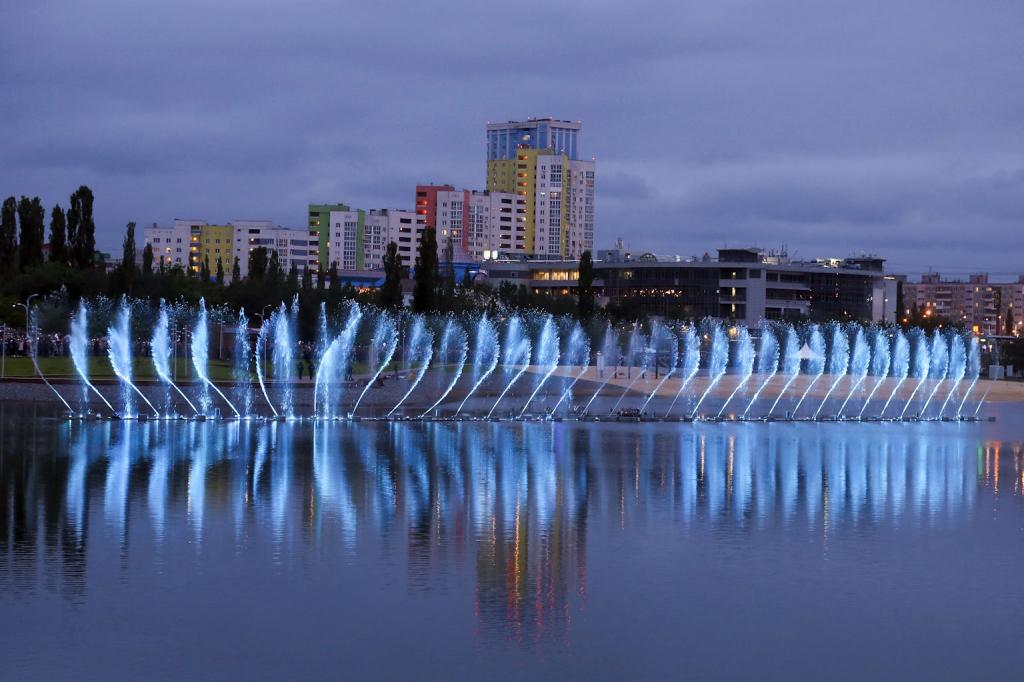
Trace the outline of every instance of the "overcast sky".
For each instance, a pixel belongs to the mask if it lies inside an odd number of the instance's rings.
[[[415,183],[431,181],[478,189],[484,182],[484,123],[541,115],[583,121],[583,154],[597,157],[596,249],[623,237],[631,249],[691,255],[726,245],[788,246],[791,255],[810,257],[878,252],[898,271],[1024,273],[1024,1],[1015,0],[721,0],[488,2],[244,0],[0,0],[0,195],[39,194],[48,205],[66,198],[81,183],[94,188],[100,247],[116,251],[126,221],[169,223],[175,216],[207,219],[268,218],[287,226],[304,226],[307,202],[345,201],[360,207],[411,207]]]

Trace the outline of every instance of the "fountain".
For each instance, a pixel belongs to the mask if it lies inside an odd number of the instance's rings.
[[[900,420],[904,418],[918,391],[929,374],[930,366],[930,351],[928,337],[923,331],[915,328],[913,336],[914,343],[913,348],[913,363],[912,378],[917,380],[910,397],[906,402],[900,416]]]
[[[397,349],[398,339],[397,327],[393,318],[385,311],[381,310],[370,345],[371,360],[369,366],[373,371],[352,407],[351,416],[354,416],[367,391],[376,383],[384,370],[391,362]]]
[[[826,363],[826,346],[824,337],[818,324],[812,324],[807,342],[802,350],[802,355],[806,355],[807,374],[812,377],[791,413],[794,417],[798,412],[800,407],[819,379],[823,376]]]
[[[850,373],[853,382],[849,390],[846,398],[841,405],[836,418],[842,418],[847,404],[866,380],[870,369],[871,354],[870,349],[864,329],[858,326],[855,337],[850,363]]]
[[[493,414],[498,405],[513,386],[528,369],[532,350],[532,344],[522,319],[517,314],[509,319],[506,329],[503,360],[503,370],[506,376],[511,375],[510,379],[493,404],[486,416],[488,420]]]
[[[165,302],[161,298],[157,320],[151,339],[150,348],[153,365],[158,378],[170,387],[174,389],[192,410],[195,415],[199,414],[198,409],[176,383],[172,380],[171,357],[172,343],[169,328],[169,316]]]
[[[863,418],[863,414],[887,376],[889,372],[891,362],[888,335],[882,330],[876,328],[873,333],[870,374],[876,379],[858,414],[858,419]]]
[[[124,408],[122,415],[126,419],[134,417],[133,393],[138,395],[153,411],[155,416],[159,417],[159,413],[137,386],[132,381],[132,369],[133,357],[130,333],[130,321],[131,313],[127,301],[123,299],[119,307],[115,322],[108,330],[108,356],[114,373],[122,383],[122,396]]]
[[[415,314],[409,338],[409,344],[408,363],[410,368],[408,373],[411,374],[411,367],[418,363],[420,367],[405,393],[385,416],[391,417],[394,413],[410,396],[422,380],[425,375],[433,357],[433,333],[425,328],[423,316]]]
[[[255,352],[255,367],[258,381],[263,395],[272,412],[273,417],[276,419],[279,415],[276,408],[267,391],[265,379],[266,351],[270,329],[270,320],[263,319],[258,333]]]
[[[341,388],[348,377],[352,353],[356,335],[363,313],[359,304],[353,301],[349,308],[347,319],[340,333],[326,345],[318,362],[314,382],[313,409],[315,416],[321,419],[334,419],[338,417],[341,394]],[[322,335],[327,336],[325,322]]]
[[[473,385],[460,404],[455,413],[455,417],[461,412],[467,401],[479,388],[495,369],[498,363],[500,350],[497,329],[485,313],[479,318],[474,342],[473,377]]]
[[[846,375],[849,363],[850,355],[849,341],[845,330],[840,323],[833,323],[832,345],[828,359],[827,371],[833,379],[826,393],[817,410],[813,415],[816,420],[831,395]]]
[[[665,414],[666,418],[670,415],[675,405],[699,370],[700,362],[700,341],[695,327],[691,325],[684,330],[684,349],[682,357],[683,361],[681,372],[683,377],[679,387]]]
[[[201,385],[200,405],[204,414],[209,413],[212,406],[209,394],[211,388],[231,408],[236,418],[240,418],[240,413],[224,394],[212,381],[209,376],[209,339],[208,322],[205,299],[201,298],[199,302],[199,307],[196,325],[193,331],[191,342],[191,350],[193,365]]]
[[[799,375],[802,361],[799,337],[794,327],[790,324],[787,329],[785,346],[782,364],[783,374],[788,377],[782,389],[777,396],[767,414],[769,418],[782,398]]]
[[[967,362],[966,375],[971,381],[966,392],[957,409],[955,416],[959,420],[961,417],[963,408],[968,398],[978,382],[980,375],[981,362],[980,353],[980,345],[977,337],[971,336],[967,355]]]
[[[646,376],[650,355],[648,351],[648,341],[639,324],[634,322],[628,342],[626,356],[627,378],[631,373],[633,367],[639,366],[642,370],[633,375],[623,389],[618,399],[614,404],[610,411],[615,412],[624,398],[640,378]]]
[[[762,330],[757,361],[757,375],[765,377],[758,386],[747,406],[742,416],[746,418],[754,404],[764,389],[776,374],[779,362],[779,347],[777,338],[773,330],[765,325]]]
[[[237,320],[233,354],[233,377],[236,387],[236,398],[241,406],[241,412],[247,418],[252,415],[253,407],[253,394],[250,370],[250,364],[252,357],[249,335],[249,322],[243,307],[239,312]]]
[[[598,378],[603,379],[583,408],[582,413],[586,414],[589,410],[590,406],[607,385],[612,378],[618,373],[615,369],[608,373],[607,367],[617,367],[619,363],[620,349],[620,341],[619,334],[608,324],[605,332],[601,349],[597,355],[597,370]]]
[[[286,418],[294,418],[293,389],[292,383],[295,371],[295,351],[296,341],[294,331],[294,315],[291,315],[283,302],[271,317],[271,326],[273,330],[273,343],[271,365],[272,375],[279,388],[279,403],[280,411]],[[298,304],[296,296],[293,308]],[[279,413],[275,408],[275,414]]]
[[[572,406],[572,391],[578,382],[588,370],[590,365],[590,341],[579,322],[574,322],[567,337],[565,350],[563,354],[570,367],[578,367],[579,371],[571,376],[557,401],[551,410],[552,415],[556,413],[562,402],[569,398],[571,412]]]
[[[44,375],[39,365],[38,358],[38,346],[39,328],[36,309],[30,307],[26,304],[26,309],[28,332],[28,353],[32,363],[35,372],[44,383],[56,396],[71,414],[72,410],[70,405]]]
[[[108,400],[90,381],[88,370],[88,345],[89,341],[88,324],[88,313],[85,301],[80,302],[78,312],[71,318],[69,348],[75,370],[83,384],[83,402],[88,401],[88,390],[94,392],[106,406],[110,409],[111,413],[116,415],[116,411]]]
[[[727,365],[729,352],[729,340],[720,323],[715,321],[711,335],[711,345],[708,370],[709,382],[706,389],[697,402],[690,415],[691,419],[695,418],[701,405],[717,384],[725,373]]]
[[[547,313],[542,324],[537,345],[534,351],[534,364],[540,368],[540,377],[534,389],[520,411],[519,417],[523,418],[530,404],[551,376],[557,369],[561,355],[559,345],[560,341],[553,317]]]
[[[931,345],[931,358],[929,374],[929,378],[935,382],[934,386],[927,396],[919,413],[920,417],[924,417],[929,405],[945,379],[949,370],[950,360],[950,355],[946,340],[941,330],[936,329],[933,333]]]
[[[436,401],[419,416],[424,417],[438,407],[455,387],[462,375],[468,356],[468,342],[466,334],[462,326],[449,316],[445,323],[438,355],[442,368],[447,368],[449,362],[451,349],[455,348],[458,359],[456,363],[452,378]]]
[[[893,344],[892,361],[892,375],[896,380],[894,387],[878,416],[881,419],[893,399],[897,394],[899,390],[908,377],[910,365],[910,347],[908,339],[902,330],[898,330]]]
[[[647,406],[677,369],[679,352],[679,343],[678,338],[672,330],[659,322],[655,322],[652,327],[651,340],[651,345],[655,352],[654,362],[657,369],[658,358],[664,356],[667,360],[666,364],[667,368],[663,375],[640,408],[642,413],[646,411]]]
[[[734,360],[734,366],[740,379],[732,392],[722,405],[716,418],[721,418],[727,406],[732,400],[747,383],[753,373],[754,364],[756,353],[751,335],[746,327],[742,327],[737,331],[736,350]]]
[[[966,350],[962,336],[960,334],[954,333],[950,342],[950,355],[948,376],[951,385],[946,397],[939,409],[937,417],[941,419],[950,400],[954,395],[966,372],[967,366]]]

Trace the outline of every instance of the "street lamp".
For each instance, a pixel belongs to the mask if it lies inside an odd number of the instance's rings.
[[[32,299],[40,294],[34,293],[29,295],[25,302],[17,302],[12,304],[12,308],[20,306],[25,309],[25,327],[26,343],[31,344],[30,337],[30,307]],[[6,333],[5,335],[5,342],[6,340]],[[30,349],[27,350],[31,353]]]

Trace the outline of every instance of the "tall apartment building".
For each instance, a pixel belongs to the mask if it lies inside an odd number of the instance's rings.
[[[904,306],[916,305],[920,311],[929,311],[935,315],[962,322],[970,327],[977,333],[989,335],[1003,335],[1007,333],[1006,318],[1012,316],[1012,330],[1015,335],[1024,331],[1024,274],[1014,283],[994,283],[989,281],[989,276],[983,273],[970,275],[968,280],[942,280],[940,273],[929,273],[922,276],[920,282],[904,284]]]
[[[486,187],[489,191],[515,194],[524,200],[524,212],[521,216],[525,254],[576,259],[582,252],[593,247],[595,161],[579,158],[581,123],[548,118],[532,119],[487,124],[487,164]]]
[[[336,263],[340,270],[373,270],[382,268],[388,244],[393,241],[397,243],[400,260],[408,268],[414,262],[423,225],[415,212],[393,209],[352,210],[345,206],[345,210],[331,210],[319,224],[321,242],[326,235],[327,249],[321,251],[321,260],[328,263]]]
[[[450,238],[455,249],[476,260],[490,258],[497,254],[518,255],[527,253],[525,243],[525,227],[526,199],[514,193],[467,190],[456,190],[452,185],[417,185],[415,199],[416,213],[425,226],[434,227],[437,233],[438,249],[443,253]]]

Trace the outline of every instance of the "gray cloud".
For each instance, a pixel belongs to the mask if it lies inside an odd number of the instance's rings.
[[[543,114],[584,120],[584,152],[599,159],[597,231],[599,246],[627,234],[636,249],[698,254],[726,243],[787,244],[807,257],[867,250],[884,254],[898,269],[1015,272],[1024,242],[1024,135],[1024,80],[1019,42],[1024,8],[1017,0],[967,4],[954,0],[739,0],[618,3],[607,1],[480,3],[186,0],[170,3],[106,0],[83,3],[43,0],[4,5],[9,30],[0,44],[0,194],[40,194],[47,203],[62,201],[82,182],[96,189],[101,245],[114,249],[125,221],[163,222],[181,214],[219,220],[248,216],[302,225],[307,201],[344,200],[363,206],[408,206],[415,182],[439,181],[474,187],[482,183],[484,121]]]

